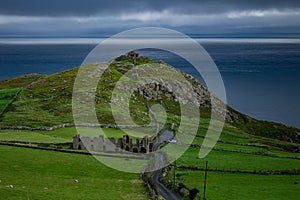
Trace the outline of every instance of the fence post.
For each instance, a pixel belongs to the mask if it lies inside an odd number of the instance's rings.
[[[176,184],[176,160],[175,158],[174,165],[174,176],[173,181],[174,179],[173,183],[174,181],[174,188]]]
[[[204,182],[204,191],[203,200],[206,200],[206,187],[207,177],[208,165],[208,161],[206,161],[205,171]]]

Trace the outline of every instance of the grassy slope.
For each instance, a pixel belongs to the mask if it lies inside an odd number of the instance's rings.
[[[39,79],[40,78],[44,77],[43,75],[35,74],[28,74],[30,75],[26,75],[11,79],[0,81],[0,89],[9,88],[19,88],[24,87],[33,82]]]
[[[137,174],[129,174],[114,170],[103,165],[91,156],[53,152],[20,148],[16,147],[0,146],[0,165],[1,169],[0,174],[0,199],[6,200],[29,199],[45,199],[49,200],[66,199],[78,200],[85,199],[147,199],[147,192]],[[80,181],[77,184],[73,181],[76,179]],[[13,188],[5,187],[13,184]]]
[[[0,112],[2,112],[5,107],[14,97],[19,89],[17,88],[9,88],[11,89],[5,88],[7,89],[0,89]]]
[[[23,90],[16,100],[7,110],[0,119],[0,125],[21,125],[34,127],[45,126],[49,126],[66,123],[73,123],[72,108],[72,99],[73,85],[77,72],[78,68],[44,77],[37,75],[26,76],[15,79],[8,80],[0,83],[0,88],[7,87],[18,87],[23,86],[35,80],[38,80]],[[261,121],[256,120],[235,111],[229,108],[230,111],[235,113],[239,116],[232,125],[245,132],[255,135],[267,137],[296,143],[300,141],[299,130],[291,127],[287,127],[279,124]],[[122,74],[130,69],[125,65],[132,63],[130,59],[117,61],[124,64],[121,66],[112,64],[109,71],[104,74],[98,86],[96,97],[96,110],[100,123],[114,123],[109,104],[112,90]],[[132,98],[130,103],[131,111],[131,116],[137,124],[144,124],[149,122],[147,103],[145,99],[136,94],[136,99]],[[169,114],[170,119],[179,119],[175,115],[180,114],[178,105],[172,101],[164,98],[163,104]],[[150,63],[155,62],[145,58],[137,59],[137,64]],[[205,108],[201,109],[201,118],[209,118],[209,112]],[[148,104],[157,103],[161,103],[150,100]]]
[[[243,114],[233,111],[239,114],[239,119],[232,123],[232,125],[244,131],[252,134],[269,138],[278,139],[283,141],[287,141],[293,143],[300,143],[300,130],[296,128],[292,127],[289,127],[282,124],[260,120],[257,120]]]
[[[56,124],[60,124],[70,122],[72,118],[71,109],[71,104],[72,84],[76,75],[77,69],[74,69],[64,73],[60,73],[43,78],[23,89],[19,95],[16,101],[9,107],[7,111],[3,116],[0,123],[7,125],[13,125],[38,126],[50,126]]]

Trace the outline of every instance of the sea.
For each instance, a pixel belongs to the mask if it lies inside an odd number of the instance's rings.
[[[300,39],[286,38],[193,38],[202,45],[214,61],[220,72],[225,86],[228,105],[237,110],[252,117],[262,120],[272,121],[300,128]],[[104,38],[22,38],[0,38],[0,80],[3,80],[31,73],[50,74],[80,66],[84,59],[89,53]],[[202,81],[201,75],[199,75],[192,65],[182,58],[172,53],[156,49],[140,49],[137,50],[140,55],[149,57],[155,60],[161,60],[173,66],[178,69],[191,74]]]

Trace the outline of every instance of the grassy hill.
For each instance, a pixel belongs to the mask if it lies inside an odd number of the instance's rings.
[[[23,88],[15,100],[5,111],[0,117],[0,126],[26,126],[33,127],[50,126],[68,123],[73,123],[72,108],[72,99],[73,85],[79,68],[75,68],[70,70],[47,76],[35,75],[30,75],[0,82],[0,87],[4,92],[11,91],[12,95],[16,90],[12,88]],[[276,123],[257,120],[236,111],[228,106],[227,123],[228,123],[246,133],[259,136],[276,139],[290,143],[292,145],[284,147],[292,151],[299,151],[298,146],[295,144],[300,142],[300,133],[299,129],[289,127]],[[104,74],[99,82],[95,99],[96,103],[96,110],[99,122],[104,124],[115,123],[110,108],[110,102],[112,91],[121,76],[132,68],[132,58],[122,57],[112,61],[109,68]],[[150,122],[149,112],[149,106],[155,103],[161,103],[167,109],[168,117],[170,123],[174,121],[178,124],[180,123],[179,114],[179,104],[174,101],[174,98],[168,98],[164,95],[165,91],[160,91],[160,100],[153,100],[155,99],[146,100],[145,97],[137,92],[130,102],[130,114],[137,124],[146,124]],[[196,80],[190,76],[182,73],[194,87],[197,91],[201,100],[201,119],[210,119],[210,109],[209,92]],[[158,66],[158,62],[142,57],[137,59],[137,65],[148,63],[152,64],[154,68]],[[4,103],[8,101],[5,98],[0,100]]]
[[[205,160],[209,162],[207,197],[213,199],[295,199],[299,196],[300,170],[300,130],[295,128],[276,123],[257,120],[236,111],[228,107],[228,114],[225,125],[220,138],[211,153],[204,159],[198,159],[198,153],[209,124],[211,111],[209,99],[210,94],[200,83],[190,76],[183,74],[199,94],[201,118],[198,131],[191,146],[176,163],[176,183],[181,183],[190,189],[195,188],[203,194],[203,181]],[[105,199],[147,199],[146,189],[140,181],[138,175],[123,173],[107,168],[88,155],[81,155],[57,152],[48,149],[70,149],[73,135],[77,133],[75,127],[69,127],[49,131],[33,130],[0,129],[0,163],[1,168],[0,179],[0,199],[65,199],[99,199],[99,195]],[[21,77],[0,82],[0,100],[2,108],[8,105],[0,117],[0,127],[11,126],[46,127],[68,123],[73,123],[72,108],[72,99],[73,85],[79,68],[75,68],[70,70],[47,76],[31,75]],[[115,124],[110,107],[110,102],[113,89],[124,73],[128,72],[132,67],[133,59],[125,57],[120,57],[113,61],[99,82],[95,99],[97,116],[101,124]],[[168,114],[167,127],[173,122],[180,124],[180,111],[178,102],[164,94],[166,89],[160,89],[158,100],[148,98],[151,93],[152,87],[147,85],[140,90],[136,91],[130,102],[130,115],[138,125],[150,123],[149,108],[152,104],[162,104]],[[157,67],[161,63],[142,57],[137,60],[137,65],[150,63],[153,68]],[[124,134],[120,129],[106,129],[105,133],[109,136],[118,138]],[[173,180],[173,167],[166,177],[166,182]],[[22,145],[28,146],[45,147],[45,150],[24,148]],[[7,143],[19,144],[15,147],[7,146]],[[139,135],[141,130],[136,130],[134,134]],[[13,188],[8,187],[13,184]],[[76,178],[79,182],[75,183]]]

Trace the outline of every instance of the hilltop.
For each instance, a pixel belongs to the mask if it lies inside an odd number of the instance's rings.
[[[79,68],[75,68],[70,70],[46,76],[42,75],[29,75],[0,82],[0,90],[16,88],[21,88],[18,94],[12,102],[5,108],[4,112],[0,117],[0,127],[13,126],[42,127],[46,127],[68,123],[73,125],[72,106],[72,99],[73,85]],[[279,142],[271,142],[277,146],[286,150],[298,152],[300,149],[298,144],[300,141],[300,130],[295,128],[276,123],[257,120],[236,111],[228,106],[226,110],[222,110],[216,109],[212,111],[222,115],[226,114],[226,124],[240,130],[240,133],[274,139]],[[180,113],[179,104],[171,93],[165,87],[156,87],[156,85],[146,85],[146,86],[138,88],[130,102],[130,113],[136,124],[146,124],[150,123],[149,106],[158,103],[165,107],[168,117],[167,123],[180,123]],[[133,68],[133,58],[125,56],[121,56],[110,62],[109,68],[105,72],[99,82],[95,99],[96,103],[96,111],[99,123],[106,124],[114,124],[115,122],[110,109],[110,102],[115,85],[122,76]],[[194,90],[197,94],[197,98],[200,104],[201,119],[209,120],[211,112],[210,92],[197,80],[192,76],[186,73],[180,72],[191,84]],[[138,57],[135,62],[136,66],[144,64],[150,64],[153,68],[157,68],[161,64],[168,65],[160,61],[154,61],[145,57]],[[220,100],[213,96],[214,103],[219,104],[223,104]],[[208,127],[202,124],[202,133]],[[265,144],[269,144],[270,140],[263,140]]]

